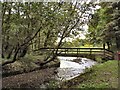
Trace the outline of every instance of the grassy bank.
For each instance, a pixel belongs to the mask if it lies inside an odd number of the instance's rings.
[[[86,69],[86,73],[79,76],[71,80],[67,81],[62,84],[63,88],[83,88],[87,89],[94,88],[117,88],[118,86],[118,62],[117,60],[113,60],[111,61],[107,61],[107,62],[96,65],[89,69]]]

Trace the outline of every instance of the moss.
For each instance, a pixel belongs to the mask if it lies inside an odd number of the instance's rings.
[[[39,63],[43,62],[44,58],[45,58],[44,55],[36,55],[38,56],[34,55],[26,55],[25,57],[21,58],[15,62],[7,65],[3,66],[3,73],[14,72],[18,71],[21,72],[28,72],[36,69],[37,68],[41,68],[39,64]],[[56,59],[56,60],[53,61],[45,65],[45,67],[54,67],[54,65],[59,64],[60,61]],[[38,62],[38,64],[35,63]]]
[[[19,71],[20,72],[29,71],[34,69],[38,67],[40,67],[34,63],[37,58],[37,57],[32,56],[30,55],[26,55],[25,57],[20,59],[13,63],[3,66],[3,73],[14,72]]]

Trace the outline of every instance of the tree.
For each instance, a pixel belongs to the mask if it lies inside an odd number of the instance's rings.
[[[2,32],[3,30],[2,36],[3,34],[2,42],[3,40],[2,47],[2,57],[5,58],[9,58],[13,60],[8,60],[3,62],[2,64],[3,66],[7,64],[12,63],[19,59],[20,58],[25,56],[28,51],[33,51],[42,47],[53,47],[58,48],[48,53],[48,56],[47,56],[44,61],[46,61],[40,65],[43,65],[50,62],[51,61],[53,61],[57,54],[58,50],[63,44],[64,40],[66,37],[70,37],[70,35],[74,35],[79,31],[80,25],[86,24],[85,23],[86,21],[82,20],[84,21],[81,20],[83,16],[86,12],[90,10],[90,6],[91,7],[95,5],[91,3],[90,4],[86,4],[84,1],[84,4],[79,3],[73,4],[75,3],[58,2],[60,3],[54,2],[51,3],[47,2],[35,2],[37,3],[31,2],[24,2],[26,3],[20,2],[4,2],[3,4],[2,2],[3,8],[2,27]],[[60,39],[60,40],[56,45],[56,42],[59,37]]]
[[[104,34],[104,38],[106,41],[110,40],[108,41],[114,44],[115,42],[117,50],[119,51],[120,49],[120,42],[119,44],[120,38],[120,34],[119,21],[120,17],[119,10],[119,6],[120,2],[116,2],[112,3],[109,7],[109,11],[113,10],[112,11],[111,14],[112,18],[106,25],[106,26],[103,33],[104,33],[103,36]],[[106,13],[110,14],[107,12],[106,12]]]
[[[32,44],[31,42],[37,35],[41,30],[47,23],[41,23],[43,24],[39,23],[43,20],[40,20],[39,16],[36,16],[38,12],[36,12],[36,14],[34,10],[38,8],[35,7],[36,3],[15,3],[5,2],[7,3],[3,3],[3,11],[4,13],[2,21],[3,19],[3,26],[2,24],[3,30],[2,28],[3,34],[2,32],[3,36],[3,43],[2,47],[3,51],[2,53],[3,59],[6,55],[8,57],[6,58],[11,58],[11,56],[13,57],[11,61],[3,62],[2,66],[3,65],[4,65],[15,62],[15,61],[20,58],[18,57],[23,57],[27,53],[28,47]],[[37,3],[37,6],[41,4],[39,3]],[[11,42],[14,41],[16,42]],[[34,13],[34,16],[33,14]]]
[[[118,39],[119,37],[118,37],[120,35],[116,34],[116,31],[119,31],[119,29],[118,29],[118,18],[119,18],[119,15],[118,12],[120,11],[118,10],[118,4],[116,4],[117,2],[114,3],[108,3],[108,2],[100,3],[101,7],[99,10],[96,11],[96,13],[93,15],[92,19],[90,20],[90,23],[89,23],[89,34],[87,36],[89,39],[94,44],[95,42],[99,44],[102,42],[104,44],[106,43],[108,47],[108,49],[111,49],[112,46],[115,43],[114,41],[116,41],[116,46],[117,46],[117,48],[120,48],[118,47],[119,46],[118,40],[120,40]],[[116,4],[117,6],[114,5]],[[119,2],[118,2],[119,3]],[[117,36],[117,37],[116,37]],[[116,38],[117,38],[117,39]],[[105,46],[105,45],[104,46]]]

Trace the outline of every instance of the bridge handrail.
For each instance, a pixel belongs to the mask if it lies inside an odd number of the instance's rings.
[[[102,48],[57,48],[60,49],[104,49]],[[42,49],[58,49],[56,48],[40,48],[37,50]]]
[[[104,56],[105,58],[105,56],[110,57],[114,57],[114,52],[107,49],[101,48],[40,48],[37,50],[34,51],[43,50],[45,50],[43,49],[50,51],[48,50],[53,51],[51,50],[56,51],[54,50],[58,49],[58,54],[66,54],[72,53],[76,52],[77,55],[81,53],[81,54],[85,54],[82,52],[86,52],[84,53],[89,52],[87,53],[91,55],[92,54],[99,54]],[[63,52],[64,52],[65,53],[63,53]]]
[[[109,52],[114,53],[113,51],[106,49],[105,50]]]
[[[110,52],[114,53],[114,52],[107,49],[101,48],[57,48],[60,49],[97,49],[106,50]],[[47,49],[58,49],[56,48],[40,48],[36,50]]]
[[[113,55],[114,52],[107,49],[101,48],[58,48],[59,49],[57,50],[64,49],[62,50],[70,49],[74,49],[78,50],[76,49],[81,50],[82,49],[85,50],[87,49],[91,51],[92,49],[92,53],[93,52],[97,52],[98,51],[93,51],[94,50],[103,50],[109,52],[111,52]],[[39,48],[38,50],[47,49],[57,49],[57,48]],[[37,51],[37,50],[33,50],[36,51]],[[83,51],[81,51],[81,52],[82,52]]]

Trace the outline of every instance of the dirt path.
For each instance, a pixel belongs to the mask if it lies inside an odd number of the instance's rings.
[[[55,73],[54,74],[55,68],[45,68],[47,69],[43,69],[41,70],[35,71],[28,73],[21,74],[13,76],[3,78],[2,80],[2,84],[3,88],[40,88],[40,85],[45,82],[48,82]]]

